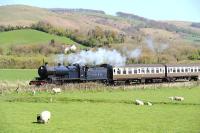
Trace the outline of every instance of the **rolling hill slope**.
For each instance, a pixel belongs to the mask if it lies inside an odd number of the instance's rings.
[[[49,10],[34,7],[22,5],[12,5],[8,6],[0,6],[0,24],[3,25],[22,25],[22,26],[26,25],[26,26],[36,22],[43,19],[47,16],[50,16],[55,15],[55,14],[48,11]]]
[[[95,28],[99,29],[100,33],[107,33],[108,30],[119,35],[124,35],[125,37],[124,42],[114,42],[110,41],[109,47],[116,49],[123,53],[123,49],[128,49],[133,50],[136,48],[141,49],[141,53],[139,56],[141,60],[138,62],[145,63],[152,63],[175,62],[189,60],[200,60],[200,28],[198,27],[199,23],[188,22],[170,21],[159,21],[153,20],[132,14],[122,12],[118,12],[115,16],[105,14],[103,11],[99,11],[86,9],[56,9],[58,8],[50,9],[46,9],[35,7],[28,6],[24,5],[10,5],[8,6],[0,6],[0,25],[9,26],[30,26],[39,22],[43,22],[52,26],[52,27],[61,31],[72,33],[69,37],[78,42],[92,47],[104,46],[106,45],[99,45],[94,41],[102,39],[100,43],[106,42],[105,34],[99,39],[92,31],[96,30],[98,34],[98,32]],[[35,44],[48,43],[52,39],[53,39],[59,42],[68,44],[75,43],[69,39],[62,37],[55,36],[45,33],[33,30],[15,30],[17,31],[3,32],[0,33],[0,46],[5,48],[14,45],[24,44],[28,45],[31,44]],[[86,42],[90,39],[95,45],[87,45],[83,42]],[[89,38],[89,33],[94,38]],[[135,61],[133,59],[130,63]],[[96,40],[91,40],[95,38]]]
[[[5,32],[1,32],[0,35],[0,44],[3,45],[11,45],[28,44],[37,44],[46,43],[50,42],[51,39],[53,39],[58,42],[66,44],[75,44],[75,42],[68,38],[49,34],[44,32],[39,31],[30,29],[25,29],[23,30],[17,30]]]
[[[8,48],[13,45],[36,45],[49,43],[53,38],[56,41],[54,42],[62,43],[67,45],[68,44],[77,44],[77,43],[68,38],[64,37],[60,37],[60,36],[53,35],[39,31],[34,30],[30,29],[26,29],[22,30],[17,30],[5,32],[0,32],[0,47],[7,49]]]
[[[189,34],[197,34],[199,39],[200,31],[199,27],[194,27],[188,22],[181,22],[177,23],[170,21],[158,21],[152,20],[135,15],[121,12],[117,12],[116,16],[107,15],[102,11],[86,10],[82,9],[78,10],[72,9],[47,9],[22,5],[11,5],[7,6],[0,6],[0,25],[19,25],[26,26],[30,25],[39,21],[45,21],[51,24],[56,27],[59,27],[65,29],[77,30],[83,34],[87,34],[88,30],[98,26],[105,30],[108,29],[123,33],[131,36],[136,34],[140,34],[145,36],[149,34],[145,32],[139,33],[140,29],[151,28],[151,31],[155,29],[155,30],[160,29],[165,31],[172,32],[176,33],[176,35],[180,35],[179,38],[184,39]],[[147,30],[142,30],[145,31]]]

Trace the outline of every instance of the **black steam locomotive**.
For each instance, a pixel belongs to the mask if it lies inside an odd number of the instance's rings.
[[[78,64],[68,65],[70,66],[64,66],[60,64],[57,65],[59,66],[50,67],[47,63],[44,65],[39,67],[38,69],[38,73],[39,77],[36,77],[36,80],[33,80],[28,84],[33,85],[42,85],[47,83],[60,84],[74,82],[96,81],[109,82],[113,81],[112,80],[112,66],[108,65],[109,64],[104,64],[97,66],[90,67],[86,66],[82,66]]]
[[[29,85],[41,85],[49,83],[58,84],[68,83],[73,82],[81,82],[94,81],[98,81],[111,84],[122,81],[127,83],[136,82],[140,83],[153,82],[173,82],[179,79],[193,80],[197,80],[200,79],[200,64],[178,64],[174,65],[170,64],[137,64],[122,66],[112,66],[108,64],[104,64],[97,66],[82,66],[78,64],[77,64],[66,66],[59,64],[57,66],[51,67],[46,64],[44,65],[39,67],[38,69],[38,73],[39,77],[38,78],[37,76],[35,80],[30,81]]]

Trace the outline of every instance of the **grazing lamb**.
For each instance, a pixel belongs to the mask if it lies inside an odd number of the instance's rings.
[[[49,111],[44,111],[42,112],[40,113],[42,114],[38,114],[37,117],[37,122],[39,123],[43,123],[44,124],[48,122],[50,120],[51,114]]]
[[[179,101],[183,101],[184,99],[185,98],[180,96],[176,96],[175,95],[174,100]]]
[[[147,102],[148,107],[149,106],[152,106],[152,103],[151,102]]]
[[[52,91],[56,94],[57,93],[61,93],[61,89],[59,88],[53,88]]]
[[[141,100],[136,99],[135,103],[137,104],[135,105],[139,105],[143,106],[144,104],[145,103]]]

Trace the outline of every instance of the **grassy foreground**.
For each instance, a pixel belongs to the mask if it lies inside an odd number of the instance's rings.
[[[123,90],[85,91],[67,91],[60,93],[62,94],[54,95],[49,92],[36,92],[35,97],[30,92],[26,92],[3,94],[0,95],[0,133],[21,133],[34,132],[51,133],[55,132],[64,133],[68,132],[73,133],[81,132],[82,133],[100,133],[104,132],[115,133],[131,133],[135,132],[146,133],[160,133],[164,132],[171,133],[198,133],[200,130],[200,118],[199,120],[200,112],[200,87],[196,86],[197,87],[182,87],[151,89],[138,89],[122,91]],[[49,110],[52,114],[52,118],[49,123],[45,125],[33,123],[36,121],[36,114],[44,110]],[[137,106],[133,103],[135,99],[141,99],[145,101],[151,101],[154,106]],[[181,102],[170,101],[167,97],[175,95],[183,96],[185,100]]]
[[[0,69],[0,80],[14,81],[15,79],[15,81],[18,80],[30,80],[37,76],[37,70],[35,69]]]

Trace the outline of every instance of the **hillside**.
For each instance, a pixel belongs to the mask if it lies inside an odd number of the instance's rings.
[[[7,47],[11,45],[21,45],[28,44],[26,45],[33,44],[41,44],[48,43],[53,39],[57,42],[65,44],[76,44],[75,42],[70,39],[65,37],[61,37],[59,36],[53,35],[43,32],[30,29],[26,29],[22,30],[17,30],[5,32],[0,32],[0,45],[3,46]]]
[[[153,29],[159,29],[170,32],[174,32],[179,35],[180,39],[187,39],[191,34],[195,34],[197,39],[192,40],[199,40],[200,36],[200,30],[197,26],[193,26],[192,23],[186,22],[181,22],[182,24],[176,22],[168,21],[157,21],[145,18],[132,14],[121,12],[116,12],[116,16],[106,15],[103,11],[84,9],[61,9],[63,8],[46,9],[35,7],[28,6],[24,5],[11,5],[7,6],[0,6],[0,25],[30,25],[39,21],[45,21],[50,23],[56,27],[60,27],[66,29],[77,30],[85,35],[89,29],[93,29],[94,27],[98,26],[104,29],[108,29],[112,30],[126,34],[130,36],[137,34],[141,34],[148,35],[145,33],[139,33],[140,29],[150,28]]]
[[[45,16],[51,16],[54,14],[47,10],[39,8],[32,7],[30,6],[18,5],[14,5],[12,6],[1,6],[0,9],[0,24],[5,25],[24,25],[30,25],[32,23],[37,22],[37,21],[45,18]]]
[[[174,21],[159,21],[153,20],[132,14],[121,12],[117,12],[115,16],[105,14],[104,11],[85,9],[65,9],[59,8],[47,9],[22,5],[10,5],[8,6],[0,6],[0,26],[31,26],[36,25],[35,29],[39,31],[31,30],[13,31],[0,33],[0,45],[4,47],[12,45],[25,44],[23,45],[47,43],[53,38],[57,42],[69,44],[77,42],[91,48],[104,47],[108,47],[111,49],[116,49],[123,54],[126,54],[127,49],[134,51],[134,49],[140,49],[141,51],[136,60],[131,57],[128,57],[128,63],[155,63],[186,62],[189,60],[200,60],[200,32],[199,23]],[[59,35],[56,37],[51,34]],[[55,51],[51,50],[51,52],[56,53]],[[68,38],[72,38],[72,41]]]
[[[60,36],[53,35],[43,32],[30,29],[26,29],[22,30],[17,30],[5,32],[0,32],[0,47],[6,49],[7,49],[11,46],[22,45],[35,45],[48,44],[52,39],[56,41],[54,42],[65,44],[65,45],[72,44],[77,44],[77,43],[68,38],[64,37],[60,37]],[[77,45],[80,46],[82,45]]]

